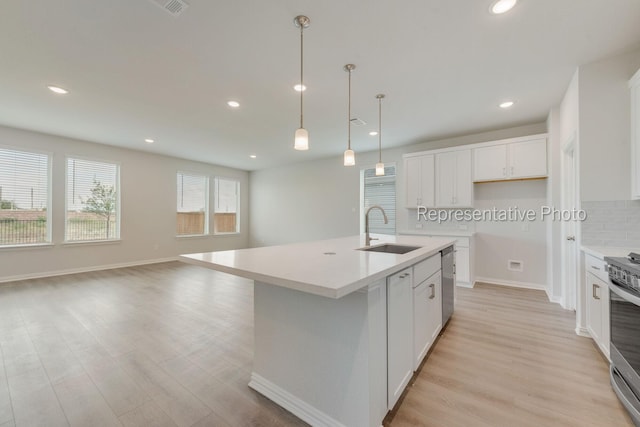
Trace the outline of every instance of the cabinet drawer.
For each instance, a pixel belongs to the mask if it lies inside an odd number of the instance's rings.
[[[414,285],[418,285],[425,280],[441,269],[441,254],[439,253],[425,260],[418,263],[414,266]]]
[[[602,280],[606,282],[608,281],[608,274],[605,270],[605,261],[603,260],[588,254],[585,254],[585,261],[586,271],[591,273]]]
[[[388,277],[388,282],[389,286],[394,285],[401,283],[406,283],[411,285],[412,273],[412,267],[409,267]]]

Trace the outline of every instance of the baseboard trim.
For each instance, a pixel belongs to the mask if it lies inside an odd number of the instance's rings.
[[[177,261],[179,257],[170,257],[168,258],[155,259],[149,260],[145,260],[123,263],[112,264],[73,269],[59,270],[22,275],[0,277],[0,284],[17,281],[50,277],[82,273],[105,270],[139,266],[144,265],[161,263],[166,262]]]
[[[548,291],[544,285],[532,283],[515,281],[504,280],[492,278],[480,277],[476,277],[475,281],[476,283],[480,282],[504,286],[520,288],[539,290]]]
[[[278,386],[256,373],[252,372],[249,386],[253,389],[287,410],[312,426],[333,427],[347,427],[341,423]]]
[[[590,338],[592,338],[590,333],[589,333],[587,328],[576,326],[575,331],[575,333],[579,336]]]
[[[553,296],[548,288],[545,288],[545,291],[547,295],[549,301],[557,304],[562,305],[562,298],[559,296]]]
[[[462,282],[456,282],[456,286],[458,287],[467,288],[473,288],[475,284],[476,283]]]

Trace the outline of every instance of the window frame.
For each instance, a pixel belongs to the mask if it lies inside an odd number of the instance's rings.
[[[121,173],[121,163],[116,161],[110,160],[100,159],[93,157],[65,154],[64,171],[64,222],[63,243],[66,245],[76,245],[97,244],[118,242],[122,241],[121,230],[121,181],[120,177]],[[68,205],[69,163],[70,159],[89,162],[102,163],[116,166],[115,177],[116,196],[115,223],[115,228],[117,232],[117,237],[109,239],[71,240],[67,239],[69,203]]]
[[[365,165],[360,170],[360,204],[359,202],[360,210],[360,233],[365,233],[365,216],[366,212],[365,203],[365,171],[370,170],[375,170],[375,165]],[[395,197],[394,235],[396,235],[398,231],[398,167],[396,162],[386,162],[384,168],[393,167],[395,171],[394,185]]]
[[[53,199],[52,195],[53,189],[53,177],[52,173],[53,169],[53,153],[49,151],[34,149],[25,149],[21,147],[3,144],[0,144],[0,149],[40,155],[46,156],[47,160],[46,183],[46,221],[45,242],[31,243],[0,244],[0,250],[5,249],[12,249],[45,246],[52,246],[53,227],[52,220],[52,205]]]
[[[177,238],[188,238],[201,237],[210,235],[209,215],[210,211],[210,175],[205,173],[189,171],[187,170],[177,170],[175,175],[176,191],[175,193],[176,197],[176,204],[179,191],[177,180],[179,174],[194,177],[200,177],[205,179],[204,199],[204,228],[203,233],[191,234],[179,234],[177,228],[177,223],[176,225],[175,234]],[[175,212],[176,220],[179,213],[177,203]]]
[[[241,213],[241,183],[240,179],[234,177],[222,176],[214,176],[214,197],[212,213],[212,219],[214,223],[213,228],[213,235],[218,236],[233,235],[237,235],[241,233],[240,217]],[[236,183],[236,224],[235,231],[231,232],[216,232],[215,227],[215,219],[218,190],[218,186],[219,180],[232,181]]]

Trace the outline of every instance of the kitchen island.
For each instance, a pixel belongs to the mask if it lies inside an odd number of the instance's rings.
[[[182,261],[254,280],[254,364],[249,386],[314,426],[380,426],[387,411],[393,407],[409,379],[404,373],[399,384],[388,378],[388,370],[393,372],[396,348],[388,347],[397,340],[389,339],[388,299],[387,278],[398,277],[406,296],[407,288],[410,296],[414,265],[438,262],[441,250],[455,243],[453,239],[410,236],[395,236],[377,235],[372,247],[386,243],[419,247],[405,254],[383,253],[357,250],[364,247],[365,239],[363,235],[314,242],[248,249],[181,255]],[[405,307],[400,313],[412,312],[412,307]],[[400,331],[411,336],[413,331]]]

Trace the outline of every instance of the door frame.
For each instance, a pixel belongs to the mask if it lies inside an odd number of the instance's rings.
[[[576,319],[578,323],[582,312],[582,294],[580,285],[580,229],[578,221],[561,221],[561,244],[561,304],[563,308],[576,311]],[[580,209],[578,146],[575,132],[562,146],[561,175],[561,210]],[[570,246],[567,242],[568,236],[573,236],[575,240]]]

